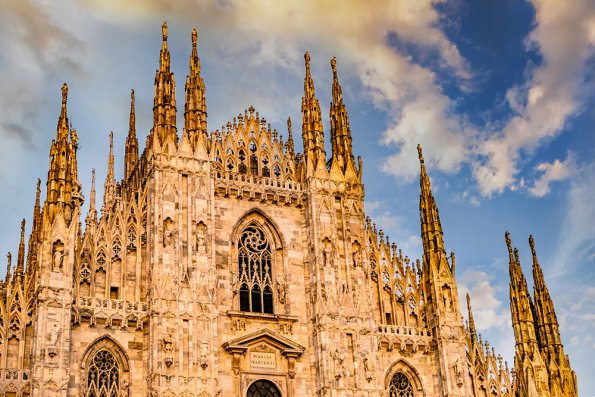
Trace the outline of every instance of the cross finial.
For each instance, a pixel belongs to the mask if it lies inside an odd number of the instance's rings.
[[[422,163],[424,163],[423,152],[422,153],[422,148],[420,144],[418,144],[417,147],[418,154],[419,160]]]
[[[307,51],[304,55],[305,63],[306,68],[309,69],[310,65],[310,59],[311,59],[309,54]]]
[[[192,29],[192,47],[195,48],[197,44],[197,31],[196,29]]]
[[[334,77],[335,76],[337,75],[337,68],[336,63],[337,65],[336,58],[337,57],[333,57],[330,62],[332,69]]]

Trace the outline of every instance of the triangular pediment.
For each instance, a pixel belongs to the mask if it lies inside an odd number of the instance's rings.
[[[264,341],[268,342],[268,344],[279,349],[283,355],[290,354],[299,356],[305,351],[305,347],[271,330],[266,328],[260,330],[229,341],[223,344],[223,348],[228,351],[245,351],[250,347]]]

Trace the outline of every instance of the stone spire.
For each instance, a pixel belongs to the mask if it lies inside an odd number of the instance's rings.
[[[185,123],[184,132],[191,143],[193,150],[197,151],[206,158],[207,152],[207,138],[208,140],[207,127],[206,94],[204,81],[200,74],[200,60],[197,53],[197,29],[192,29],[192,49],[189,62],[189,73],[186,78],[185,89],[186,96],[185,111]]]
[[[148,140],[148,146],[156,150],[158,149],[153,147],[153,143],[156,139],[162,148],[177,144],[176,115],[175,82],[173,72],[170,71],[170,54],[167,45],[167,24],[165,21],[162,26],[162,47],[160,53],[159,69],[156,70],[155,80],[155,84],[154,106],[153,110],[154,114],[154,122],[151,134],[153,138]]]
[[[537,345],[536,333],[534,323],[533,310],[533,304],[529,294],[526,280],[522,271],[520,263],[518,259],[518,250],[512,248],[510,234],[506,231],[505,238],[509,254],[510,296],[511,317],[516,343],[516,354],[528,354],[532,356],[534,349]]]
[[[24,272],[25,258],[25,226],[26,222],[25,219],[22,219],[21,226],[21,231],[20,240],[17,259],[17,265],[16,269],[15,274],[22,276]]]
[[[294,147],[294,143],[292,131],[292,124],[291,119],[292,118],[288,117],[287,122],[288,134],[288,138],[285,144],[285,150],[286,156],[292,160],[292,162],[295,156]]]
[[[12,260],[12,256],[11,252],[8,252],[7,255],[7,269],[5,279],[5,286],[8,286],[12,277],[11,271],[12,263],[11,265]]]
[[[95,169],[92,169],[92,177],[90,197],[90,203],[88,213],[86,219],[86,226],[89,227],[92,223],[96,223],[97,221],[96,199],[95,176]]]
[[[132,88],[131,93],[131,103],[129,123],[129,130],[126,142],[125,150],[124,177],[126,181],[133,171],[136,164],[138,160],[138,141],[136,136],[135,119],[135,98],[134,91]]]
[[[421,234],[425,256],[426,255],[438,256],[433,262],[437,266],[437,270],[446,269],[451,273],[454,270],[447,266],[446,253],[444,246],[443,235],[437,204],[432,194],[430,180],[426,171],[421,145],[417,146],[420,165],[420,202],[419,206],[420,212],[421,230]]]
[[[471,302],[469,293],[467,293],[466,296],[468,314],[469,328],[470,338],[471,336],[471,342],[473,343],[475,342],[477,337],[477,333],[472,310],[471,306]]]
[[[104,206],[112,202],[115,197],[116,183],[114,171],[114,163],[113,140],[113,132],[110,132],[110,146],[108,158],[108,170],[104,186]]]
[[[302,134],[307,176],[314,176],[322,177],[327,174],[326,167],[326,156],[324,148],[324,137],[321,113],[319,102],[315,95],[314,83],[310,71],[310,56],[307,51],[304,56],[306,72],[304,82],[304,95],[302,98]]]
[[[62,98],[61,111],[58,122],[57,129],[57,142],[68,138],[69,130],[69,123],[67,113],[67,107],[68,87],[66,83],[64,83],[61,89],[62,93]]]
[[[343,102],[342,91],[338,78],[336,62],[336,58],[332,57],[331,64],[333,74],[332,95],[332,100],[330,107],[331,141],[332,148],[331,175],[341,174],[349,177],[348,179],[355,180],[357,177],[355,162],[352,151],[352,141],[347,110]]]
[[[540,345],[547,350],[556,350],[562,346],[559,331],[559,326],[554,307],[553,301],[552,301],[547,287],[545,283],[542,270],[537,258],[533,236],[529,236],[529,242],[533,259],[533,267],[532,269],[534,281],[534,291],[535,317]]]
[[[41,181],[38,177],[36,188],[36,198],[34,207],[33,211],[32,222],[32,226],[31,233],[29,237],[27,254],[26,271],[28,274],[32,272],[36,262],[37,256],[37,246],[40,228],[41,228],[41,208],[40,204],[41,186]]]
[[[69,224],[71,220],[74,208],[81,205],[83,201],[80,185],[78,181],[78,171],[76,155],[76,151],[78,147],[78,138],[75,130],[69,131],[69,127],[67,113],[67,100],[68,88],[65,82],[62,88],[62,103],[60,117],[59,116],[56,139],[52,141],[50,151],[50,165],[48,173],[47,186],[47,195],[46,202],[47,214],[51,223],[58,212],[62,212],[66,223]]]
[[[533,259],[534,299],[534,306],[535,324],[539,343],[543,358],[547,361],[547,367],[549,378],[549,388],[552,396],[556,395],[571,396],[578,396],[578,391],[575,372],[571,369],[568,356],[565,354],[561,340],[559,329],[559,325],[552,300],[545,282],[542,270],[537,258],[533,236],[529,236],[529,242]]]

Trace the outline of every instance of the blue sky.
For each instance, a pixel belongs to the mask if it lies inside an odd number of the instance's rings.
[[[46,179],[49,148],[59,113],[61,83],[69,83],[69,117],[80,138],[79,172],[87,198],[92,168],[96,168],[99,191],[106,173],[109,130],[115,134],[117,176],[121,178],[124,141],[127,132],[130,88],[136,89],[137,133],[142,146],[150,128],[154,73],[161,43],[161,21],[169,21],[169,45],[177,86],[179,126],[183,112],[183,84],[187,73],[191,28],[199,29],[199,54],[206,86],[209,130],[215,130],[252,104],[276,129],[285,134],[285,119],[290,116],[299,139],[300,102],[303,88],[303,53],[308,49],[312,58],[312,72],[328,135],[328,111],[332,77],[329,60],[336,55],[356,152],[363,157],[367,214],[412,258],[420,257],[416,144],[421,142],[441,214],[447,248],[457,253],[457,276],[461,294],[470,290],[478,329],[510,362],[514,351],[508,304],[508,271],[503,232],[508,229],[520,251],[523,267],[530,280],[530,254],[527,238],[532,233],[561,324],[562,338],[578,378],[581,395],[595,395],[593,355],[595,351],[595,120],[595,4],[587,0],[574,0],[572,6],[558,0],[428,1],[301,1],[277,3],[262,1],[182,1],[166,5],[156,1],[85,0],[78,2],[4,0],[0,17],[0,187],[0,251],[16,253],[21,217],[31,218],[36,178]]]

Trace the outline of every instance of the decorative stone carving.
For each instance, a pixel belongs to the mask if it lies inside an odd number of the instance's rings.
[[[50,358],[54,358],[57,354],[58,350],[58,343],[62,330],[57,323],[53,323],[51,328],[47,336],[48,342],[47,353]]]
[[[62,271],[64,256],[64,244],[59,240],[57,240],[57,241],[53,243],[52,256],[52,271],[54,271],[58,272]]]
[[[203,370],[207,370],[206,369],[208,365],[208,359],[209,347],[208,343],[206,339],[201,340],[200,349],[200,365]]]
[[[335,377],[338,380],[346,375],[345,356],[343,349],[339,348],[338,348],[332,353],[332,357],[334,361]]]
[[[279,302],[279,303],[284,304],[286,303],[286,300],[288,285],[284,277],[277,277],[276,282],[277,294]]]

